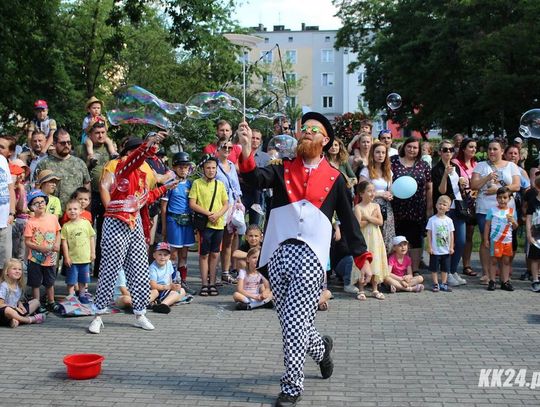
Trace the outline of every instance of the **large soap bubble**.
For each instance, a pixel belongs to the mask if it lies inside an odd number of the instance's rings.
[[[529,138],[535,138],[540,139],[540,109],[531,109],[523,114],[520,120],[519,132],[522,137]]]
[[[267,151],[274,150],[277,152],[279,158],[293,158],[296,156],[297,140],[293,137],[289,135],[277,135],[270,140],[268,144]]]
[[[396,110],[400,108],[402,105],[402,100],[401,96],[397,93],[391,93],[387,96],[386,101],[386,103],[388,107],[392,110]]]

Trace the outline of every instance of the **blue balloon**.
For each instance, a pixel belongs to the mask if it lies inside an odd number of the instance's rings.
[[[393,193],[395,197],[402,199],[407,199],[411,197],[416,193],[418,186],[417,182],[413,177],[409,176],[403,176],[396,179],[393,183],[391,188]]]

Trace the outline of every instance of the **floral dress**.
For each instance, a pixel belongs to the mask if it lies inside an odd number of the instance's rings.
[[[393,175],[393,183],[398,178],[404,176],[410,176],[416,180],[418,186],[415,194],[411,197],[407,199],[401,199],[394,197],[392,204],[395,221],[401,221],[406,220],[425,225],[427,220],[427,210],[426,185],[431,182],[431,170],[426,162],[419,160],[411,167],[407,167],[402,164],[398,155],[391,157],[391,164]]]

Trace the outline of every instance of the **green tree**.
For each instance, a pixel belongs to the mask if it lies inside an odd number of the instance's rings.
[[[372,111],[384,107],[386,94],[397,91],[404,99],[403,107],[396,112],[388,112],[392,118],[411,129],[423,131],[433,127],[440,127],[449,132],[459,131],[501,134],[505,129],[508,134],[515,133],[521,113],[533,107],[539,98],[540,78],[536,71],[540,52],[540,31],[536,19],[540,9],[540,2],[524,0],[411,0],[398,2],[390,0],[344,0],[340,5],[339,15],[343,21],[343,28],[338,31],[335,47],[348,47],[358,54],[358,61],[350,66],[351,70],[360,64],[366,65],[366,97]]]

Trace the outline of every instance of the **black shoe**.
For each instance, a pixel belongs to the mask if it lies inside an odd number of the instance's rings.
[[[506,282],[501,283],[501,289],[507,291],[514,291],[514,289],[510,281],[506,281]]]
[[[187,294],[194,295],[196,294],[196,291],[189,286],[189,285],[186,281],[182,281],[181,284],[182,288],[186,291]]]
[[[153,312],[166,314],[170,313],[171,309],[170,308],[167,304],[156,304],[158,305],[154,305],[152,309],[153,311]]]
[[[494,291],[495,289],[495,281],[491,280],[490,280],[488,284],[487,290],[490,291]]]
[[[322,339],[325,346],[325,349],[323,358],[319,364],[320,369],[323,380],[331,377],[333,373],[334,365],[333,361],[330,354],[333,348],[333,339],[329,336],[323,336]]]
[[[241,302],[240,302],[236,304],[236,310],[251,310],[251,308],[248,304]]]
[[[528,270],[524,272],[520,275],[520,280],[523,281],[529,279],[531,276],[531,274],[529,270]]]
[[[55,313],[58,313],[60,310],[60,305],[56,302],[51,302],[46,304],[47,311]]]
[[[273,300],[271,300],[267,302],[261,307],[263,308],[272,309],[274,308],[274,304]]]
[[[278,396],[275,403],[275,407],[293,407],[297,405],[298,401],[302,400],[301,399],[301,395],[293,396],[281,392]]]

